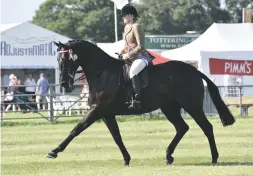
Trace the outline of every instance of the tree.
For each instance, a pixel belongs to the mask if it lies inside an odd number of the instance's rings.
[[[220,4],[219,0],[176,0],[178,1],[170,0],[165,1],[163,0],[155,0],[157,1],[149,0],[144,0],[144,4],[138,5],[141,13],[141,17],[140,22],[145,26],[145,30],[150,34],[182,34],[189,30],[194,30],[200,32],[205,31],[212,23],[217,22],[230,22],[230,17],[227,11],[220,8]]]
[[[33,19],[34,23],[51,30],[74,39],[81,39],[92,40],[98,42],[114,42],[114,19],[113,2],[109,0],[46,0],[40,7]],[[194,30],[200,33],[204,31],[214,22],[230,22],[230,16],[228,12],[220,8],[219,0],[154,0],[143,0],[141,4],[134,4],[137,9],[140,16],[139,23],[141,23],[144,28],[146,34],[150,34],[154,35],[163,34],[167,35],[172,34],[183,34],[189,30]],[[118,20],[118,38],[121,39],[124,26],[120,17]]]
[[[192,30],[200,32],[200,33],[205,31],[212,23],[228,22],[230,21],[230,17],[227,11],[221,9],[219,0],[189,0],[187,1],[183,0],[182,3],[179,3],[176,8],[173,15],[175,19],[184,30]]]
[[[33,19],[34,23],[51,30],[74,39],[80,39],[91,40],[99,42],[114,42],[114,35],[115,37],[114,28],[114,21],[113,2],[108,0],[109,1],[91,0],[48,0],[41,5],[39,9],[36,13]],[[120,27],[120,22],[118,27],[119,31],[118,34],[120,37],[123,30],[123,27]]]
[[[242,21],[242,9],[247,7],[251,6],[251,8],[253,8],[253,4],[252,0],[225,0],[227,9],[231,15],[232,17],[233,22],[241,23]]]

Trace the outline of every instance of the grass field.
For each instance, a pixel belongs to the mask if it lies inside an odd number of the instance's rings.
[[[231,175],[253,175],[253,118],[237,118],[236,122],[233,126],[225,127],[222,126],[218,117],[212,117],[210,120],[214,127],[216,142],[220,156],[218,166],[212,166],[209,145],[207,139],[194,121],[188,118],[185,120],[191,128],[176,149],[174,155],[175,161],[173,166],[166,166],[165,161],[165,151],[174,136],[175,132],[174,127],[166,120],[149,120],[143,121],[137,120],[124,122],[120,122],[119,125],[124,142],[132,158],[130,167],[124,167],[122,157],[120,152],[113,140],[109,132],[103,123],[96,123],[75,139],[63,153],[61,153],[57,159],[51,160],[45,157],[48,152],[59,144],[68,134],[76,123],[67,124],[69,123],[50,124],[49,122],[41,123],[32,123],[28,122],[12,126],[12,122],[2,127],[2,147],[1,151],[2,159],[2,175],[7,176],[48,176],[109,175],[139,175],[153,175],[157,176],[164,175],[222,175],[226,176]]]

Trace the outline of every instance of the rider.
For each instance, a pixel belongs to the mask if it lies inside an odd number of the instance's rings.
[[[124,30],[123,39],[125,44],[125,48],[122,50],[120,54],[123,60],[127,63],[132,64],[130,70],[129,74],[133,85],[133,87],[135,94],[133,103],[131,104],[129,108],[139,108],[140,106],[140,79],[138,73],[142,71],[148,64],[152,59],[149,54],[144,45],[145,45],[145,35],[143,30],[140,24],[137,23],[138,17],[139,17],[137,11],[134,6],[127,4],[122,9],[122,16],[125,26]]]

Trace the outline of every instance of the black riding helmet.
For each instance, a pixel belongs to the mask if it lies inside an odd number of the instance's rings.
[[[121,15],[122,17],[126,15],[130,14],[137,18],[138,16],[139,18],[136,8],[133,6],[128,4],[124,6],[121,11]]]

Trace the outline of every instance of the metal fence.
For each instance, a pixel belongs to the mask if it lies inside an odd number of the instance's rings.
[[[88,84],[74,84],[74,90],[71,94],[64,93],[60,86],[55,84],[50,84],[48,87],[48,94],[39,101],[35,99],[39,96],[36,96],[34,92],[33,94],[29,93],[25,90],[26,85],[21,85],[15,86],[19,89],[18,93],[11,93],[8,86],[1,87],[1,120],[7,120],[30,119],[39,119],[43,118],[47,120],[52,122],[56,120],[61,117],[71,117],[75,116],[76,117],[85,115],[89,108],[88,103]],[[33,85],[28,87],[34,87]]]
[[[234,116],[253,116],[253,85],[244,85],[242,86],[218,86],[220,94],[223,100]],[[206,86],[205,88],[204,101],[203,105],[203,109],[206,115],[212,116],[213,115],[218,115],[217,111],[212,101],[208,90]],[[149,114],[152,116],[153,114],[154,116],[162,114],[161,110],[157,110]],[[188,116],[187,112],[182,109],[181,114],[184,116]]]
[[[48,93],[45,98],[45,102],[36,102],[36,94],[28,94],[25,90],[26,85],[18,85],[19,93],[11,94],[8,87],[1,87],[1,120],[33,119],[39,119],[43,118],[51,122],[55,121],[59,118],[68,117],[73,117],[84,116],[89,109],[88,102],[87,104],[88,96],[88,84],[75,84],[75,90],[70,94],[65,93],[61,90],[60,85],[50,84],[48,89]],[[230,109],[234,115],[249,116],[253,116],[253,84],[248,86],[219,86],[220,93],[223,99],[226,104]],[[217,115],[216,109],[210,97],[208,90],[205,88],[204,104],[203,108],[206,115]],[[143,114],[145,116],[152,116],[163,115],[159,109],[150,113]],[[182,115],[187,115],[187,114],[182,108]]]

